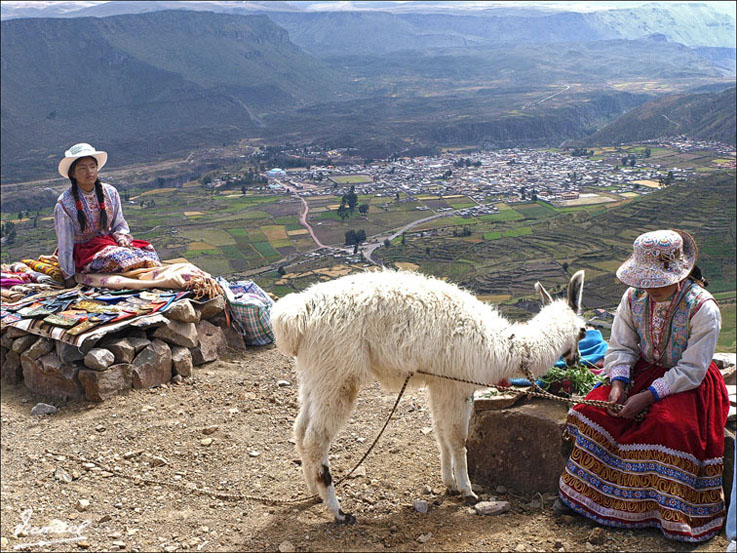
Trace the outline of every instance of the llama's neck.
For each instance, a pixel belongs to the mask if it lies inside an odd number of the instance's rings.
[[[510,330],[513,334],[508,370],[513,373],[507,377],[514,377],[519,374],[521,369],[527,367],[536,376],[540,376],[556,363],[562,354],[571,332],[575,332],[568,321],[569,317],[563,314],[562,306],[553,304],[545,307],[537,316],[527,322],[512,325]]]

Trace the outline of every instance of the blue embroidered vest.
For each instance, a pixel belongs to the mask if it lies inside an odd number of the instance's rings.
[[[673,298],[659,344],[659,348],[656,352],[656,341],[653,333],[657,331],[652,328],[650,298],[645,290],[632,288],[628,291],[630,307],[635,327],[640,339],[640,348],[642,358],[649,363],[655,363],[668,368],[675,366],[678,362],[687,346],[689,335],[689,323],[691,318],[706,301],[714,300],[710,293],[691,280],[687,280],[683,289]]]

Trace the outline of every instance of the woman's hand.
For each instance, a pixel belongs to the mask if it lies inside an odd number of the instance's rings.
[[[620,380],[616,380],[611,383],[611,390],[609,396],[608,401],[617,404],[624,404],[627,398],[627,395],[625,391],[625,383]],[[613,416],[618,416],[618,413],[614,411],[610,408],[606,408],[608,413]]]
[[[73,276],[64,280],[64,287],[67,288],[72,288],[76,286],[77,284],[75,279],[74,276]]]
[[[625,402],[623,409],[619,412],[618,416],[625,418],[632,419],[642,411],[646,409],[656,401],[652,393],[648,390],[644,390],[644,391],[634,395]]]

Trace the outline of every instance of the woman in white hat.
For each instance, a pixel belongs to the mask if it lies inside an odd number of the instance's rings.
[[[658,527],[667,538],[692,542],[708,540],[720,530],[726,518],[722,482],[725,425],[730,405],[723,377],[712,360],[721,325],[720,311],[714,298],[703,288],[707,285],[696,265],[698,249],[690,234],[676,230],[659,230],[641,235],[634,241],[633,254],[618,268],[617,278],[630,287],[622,298],[613,325],[604,368],[611,384],[594,388],[587,398],[608,401],[623,405],[620,412],[579,404],[569,411],[567,429],[575,444],[559,483],[559,498],[554,507],[558,513],[570,509],[603,525],[628,528]]]
[[[139,268],[160,266],[159,258],[151,244],[145,241],[132,239],[129,228],[123,216],[119,194],[113,186],[101,183],[97,173],[107,162],[107,152],[97,150],[89,144],[81,143],[68,148],[58,167],[60,174],[71,181],[71,186],[59,196],[54,213],[55,227],[58,240],[58,255],[60,267],[67,287],[75,286],[75,273],[117,273]]]

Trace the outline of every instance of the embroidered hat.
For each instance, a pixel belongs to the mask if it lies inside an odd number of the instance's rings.
[[[659,288],[678,283],[689,275],[695,264],[698,256],[698,249],[694,240],[688,233],[678,230],[658,230],[643,234],[637,237],[633,244],[633,253],[619,268],[616,273],[617,278],[626,285],[637,288]]]
[[[59,162],[58,169],[60,175],[67,179],[70,167],[77,159],[89,156],[94,157],[97,161],[98,169],[102,168],[105,164],[107,160],[107,153],[103,151],[97,151],[92,145],[85,143],[77,143],[64,152],[64,158]]]

